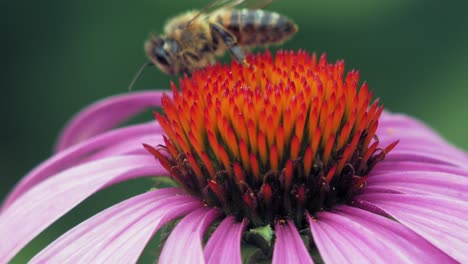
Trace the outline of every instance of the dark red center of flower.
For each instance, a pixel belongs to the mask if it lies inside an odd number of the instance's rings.
[[[318,60],[304,51],[294,52],[281,51],[273,58],[270,52],[249,57],[249,67],[234,62],[228,66],[215,65],[193,73],[191,78],[186,77],[180,81],[181,93],[172,83],[173,97],[164,96],[162,100],[165,115],[156,113],[156,117],[166,133],[165,144],[155,147],[144,145],[161,163],[187,192],[203,199],[207,205],[221,207],[227,215],[234,214],[248,218],[254,227],[271,223],[277,219],[289,218],[302,225],[305,212],[313,213],[331,208],[336,204],[346,203],[364,187],[369,171],[395,146],[396,142],[382,150],[375,134],[383,107],[378,105],[378,100],[371,102],[373,96],[366,84],[358,87],[359,73],[351,70],[344,78],[344,61],[329,64],[324,55]]]

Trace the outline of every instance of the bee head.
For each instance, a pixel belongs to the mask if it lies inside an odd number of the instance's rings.
[[[179,44],[175,41],[163,37],[153,36],[145,43],[145,50],[147,55],[154,64],[162,71],[167,74],[171,75],[175,75],[180,72],[179,65],[177,62],[177,53],[179,50]]]

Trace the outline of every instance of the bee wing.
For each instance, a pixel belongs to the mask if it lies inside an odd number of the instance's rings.
[[[226,0],[222,1],[218,1],[220,2],[218,6],[220,6],[217,8],[223,8],[228,9],[233,8],[240,5],[244,3],[249,0]]]
[[[235,2],[240,2],[233,6],[242,5],[243,8],[252,9],[262,9],[266,7],[272,3],[272,0],[245,0],[241,1],[232,1]]]
[[[199,18],[200,18],[202,14],[210,13],[212,10],[219,9],[229,9],[237,7],[242,5],[242,7],[249,9],[260,9],[265,7],[272,3],[272,0],[215,0],[206,6],[196,15],[187,23],[187,27],[189,26],[195,21]]]
[[[215,0],[206,6],[196,15],[187,23],[186,27],[188,27],[195,21],[199,18],[200,18],[202,14],[205,14],[211,12],[211,10],[220,8],[219,6],[227,5],[228,2],[232,2],[231,1],[225,0]],[[244,0],[237,0],[233,2],[242,2],[246,0]]]
[[[242,8],[253,9],[260,9],[264,8],[272,3],[272,0],[221,0],[219,1],[215,1],[213,2],[217,2],[214,7],[219,8],[226,8],[226,9],[238,7]]]

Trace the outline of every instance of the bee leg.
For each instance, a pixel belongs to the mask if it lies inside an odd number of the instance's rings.
[[[215,23],[211,23],[210,25],[210,29],[213,37],[221,40],[228,49],[230,53],[235,59],[237,61],[245,65],[248,65],[247,61],[246,61],[244,52],[242,48],[237,44],[237,40],[235,36],[223,27],[220,25]]]
[[[250,48],[246,47],[243,47],[242,49],[245,55],[245,56],[249,56],[249,55],[253,54],[253,53]]]
[[[248,66],[249,65],[245,57],[244,50],[241,48],[236,44],[236,45],[231,47],[229,50],[231,55],[239,62],[246,66]]]
[[[190,71],[187,69],[183,69],[182,72],[183,74],[188,76],[189,77],[193,76],[192,75],[191,71]]]

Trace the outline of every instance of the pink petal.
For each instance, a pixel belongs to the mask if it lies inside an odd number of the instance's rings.
[[[204,252],[205,258],[207,263],[221,263],[242,264],[241,247],[240,248],[241,243],[242,233],[245,227],[246,223],[245,219],[241,222],[237,222],[234,216],[229,216],[222,221],[210,238],[205,248]]]
[[[129,155],[109,158],[88,163],[64,171],[38,184],[26,192],[7,208],[0,213],[0,235],[4,243],[0,243],[0,259],[7,261],[36,236],[56,220],[89,196],[101,189],[121,181],[144,176],[154,176],[167,174],[166,170],[149,155]]]
[[[468,256],[465,251],[468,247],[468,202],[452,197],[430,196],[410,194],[374,193],[367,193],[356,197],[356,203],[363,201],[374,205],[384,211],[399,222],[406,226],[458,261],[464,263],[468,263]]]
[[[444,141],[438,142],[434,142],[434,140],[427,140],[419,138],[413,138],[400,138],[400,142],[404,142],[402,144],[398,144],[399,150],[427,152],[433,154],[441,154],[446,155],[452,158],[460,160],[467,160],[463,152],[455,148]],[[388,140],[388,144],[394,141],[394,138]]]
[[[109,208],[77,226],[59,238],[36,256],[30,263],[117,263],[135,263],[148,242],[161,226],[178,217],[203,206],[199,200],[187,195],[181,195],[183,190],[171,188],[151,191],[129,199]]]
[[[439,134],[429,127],[423,122],[414,117],[409,116],[405,114],[399,113],[392,113],[384,110],[379,120],[379,127],[384,129],[389,128],[402,128],[409,127],[415,129],[424,130],[424,134],[429,135],[440,138]],[[411,133],[411,130],[406,132]]]
[[[449,173],[458,175],[468,177],[468,171],[464,169],[461,169],[455,166],[431,163],[422,162],[404,161],[393,162],[384,160],[384,161],[378,163],[369,176],[369,177],[373,177],[378,175],[387,173],[392,172],[408,172],[419,171],[432,172],[432,171]]]
[[[167,263],[171,264],[174,263],[195,263],[200,264],[205,263],[202,246],[203,236],[209,225],[220,215],[220,211],[215,208],[204,207],[196,210],[183,218],[177,225],[171,233],[164,246],[160,256],[158,262],[162,264]]]
[[[156,133],[150,133],[152,134],[134,137],[122,140],[121,142],[117,142],[112,145],[107,147],[83,160],[83,163],[104,158],[118,155],[133,154],[139,154],[141,155],[148,154],[148,151],[141,144],[146,143],[155,146],[160,144],[164,144],[163,138],[162,134]]]
[[[381,116],[379,120],[379,126],[377,132],[378,138],[392,136],[397,138],[406,136],[418,138],[417,137],[418,134],[420,138],[429,138],[435,140],[442,140],[442,137],[429,127],[422,122],[412,117],[402,114],[396,113],[392,113],[384,111]]]
[[[106,131],[122,123],[131,117],[149,108],[161,106],[161,97],[164,91],[144,91],[124,94],[107,98],[97,102],[86,108],[79,113],[67,124],[57,142],[56,151],[60,151],[70,146],[97,135]]]
[[[397,192],[411,194],[420,194],[433,195],[448,196],[462,200],[468,200],[468,178],[464,175],[459,175],[452,173],[447,173],[435,171],[401,171],[396,163],[394,166],[394,171],[390,171],[369,177],[366,188],[362,189],[364,193],[386,190],[389,192]]]
[[[351,262],[360,263],[454,263],[452,259],[435,247],[403,225],[384,217],[359,209],[346,206],[340,206],[333,212],[320,212],[316,220],[308,216],[309,224],[313,237],[321,256],[325,263],[347,263]]]
[[[291,220],[287,220],[286,224],[277,223],[275,227],[276,235],[276,239],[274,248],[272,264],[294,263],[313,263],[312,259],[305,246],[294,224]]]
[[[463,167],[468,167],[468,158],[466,153],[451,145],[433,130],[414,118],[399,114],[391,114],[385,111],[379,120],[379,127],[376,133],[380,142],[380,146],[386,146],[399,139],[400,141],[397,146],[388,156],[390,157],[400,151],[398,159],[402,161],[408,159],[416,161],[421,160],[429,162],[436,162],[442,164],[452,164]],[[405,153],[402,157],[401,153]]]
[[[442,150],[438,153],[434,151],[428,151],[422,148],[416,149],[409,149],[399,148],[397,144],[394,150],[387,154],[384,161],[401,162],[409,162],[407,161],[418,162],[433,163],[438,164],[455,166],[461,168],[468,168],[468,159],[465,158],[458,155],[452,155],[449,153],[444,153]]]
[[[101,158],[105,157],[105,153],[113,154],[105,150],[117,142],[123,141],[126,139],[138,139],[145,135],[158,135],[161,129],[158,123],[153,122],[146,124],[133,126],[114,130],[98,136],[81,143],[75,145],[53,156],[35,168],[20,181],[9,195],[3,204],[2,210],[7,207],[27,190],[47,178],[69,167],[76,165],[92,154],[99,153]],[[139,144],[132,146],[132,147],[144,150],[141,143],[158,143],[156,142],[140,142]]]

